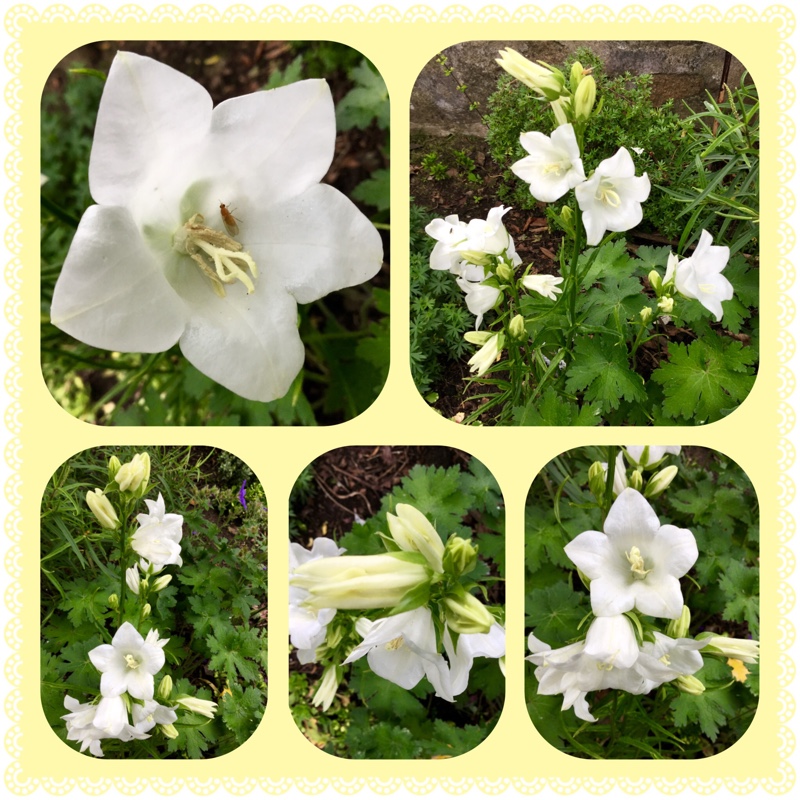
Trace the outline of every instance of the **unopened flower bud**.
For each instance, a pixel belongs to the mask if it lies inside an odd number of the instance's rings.
[[[126,491],[135,494],[142,495],[146,490],[149,481],[150,469],[150,460],[149,453],[144,453],[136,454],[131,461],[124,464],[120,467],[116,475],[115,480],[119,486],[120,491]]]
[[[168,724],[159,724],[159,729],[164,736],[169,739],[173,739],[177,738],[179,734],[177,730],[172,723]]]
[[[138,595],[140,588],[140,581],[138,569],[136,565],[126,570],[125,577],[126,584],[133,594]]]
[[[317,707],[321,707],[323,712],[327,711],[335,698],[335,695],[339,685],[339,680],[336,667],[332,665],[327,667],[315,693],[312,700],[312,704]]]
[[[641,492],[643,482],[641,469],[636,469],[628,478],[628,486],[634,489],[638,492]]]
[[[101,489],[96,489],[87,493],[86,498],[87,504],[97,520],[104,529],[114,530],[119,527],[119,521],[116,513],[111,503]]]
[[[115,611],[119,609],[119,598],[116,593],[112,593],[108,598],[108,604],[109,608]]]
[[[483,345],[496,334],[489,331],[469,331],[464,334],[464,339],[468,342],[479,346]]]
[[[691,695],[699,695],[704,693],[705,687],[703,683],[697,678],[692,675],[682,675],[675,680],[675,684],[680,691]]]
[[[757,663],[759,656],[759,641],[755,640],[713,635],[697,637],[705,642],[704,653],[720,654],[729,658],[734,658],[749,664]]]
[[[108,466],[108,478],[109,482],[114,481],[116,475],[121,466],[121,463],[118,457],[114,455],[109,459]]]
[[[655,497],[662,493],[672,482],[678,472],[678,466],[672,465],[662,469],[653,475],[648,482],[644,492],[645,499]]]
[[[519,313],[512,318],[509,324],[509,333],[514,339],[521,340],[527,338],[527,331],[524,318]]]
[[[297,567],[290,577],[290,585],[308,590],[309,594],[303,604],[311,608],[363,609],[390,608],[398,604],[407,592],[431,582],[432,569],[419,561],[425,561],[422,556],[406,552],[375,555],[352,556],[346,555],[335,558],[324,558],[304,563]]]
[[[662,296],[658,302],[658,309],[660,313],[665,314],[672,314],[674,307],[674,298],[666,296]]]
[[[572,210],[569,206],[565,205],[561,208],[560,215],[561,219],[568,225],[572,222],[574,214]]]
[[[512,76],[551,101],[556,100],[561,94],[565,84],[565,77],[560,71],[545,64],[532,62],[510,47],[500,51],[501,58],[497,59],[497,63]]]
[[[165,675],[160,682],[157,691],[158,697],[165,702],[169,700],[173,689],[173,681],[170,675]]]
[[[468,540],[461,537],[454,533],[448,541],[445,547],[445,551],[443,561],[444,571],[449,574],[457,577],[461,575],[469,572],[476,566],[477,558],[478,548]]]
[[[459,634],[487,633],[495,621],[493,616],[483,604],[475,597],[467,592],[459,585],[454,592],[444,598],[445,618],[450,629]]]
[[[504,263],[500,263],[497,267],[495,271],[497,275],[503,282],[508,283],[512,282],[515,276],[515,272],[511,267]]]
[[[217,710],[217,703],[195,697],[183,695],[179,697],[175,700],[176,704],[184,708],[189,711],[206,717],[212,720]]]
[[[596,97],[596,83],[594,78],[590,75],[586,75],[583,79],[575,92],[574,105],[575,116],[576,120],[585,120],[589,119],[595,103]]]
[[[459,254],[461,258],[471,264],[484,267],[489,267],[492,263],[492,257],[484,251],[474,250],[460,250]]]
[[[141,617],[142,620],[146,619],[150,616],[152,609],[150,604],[146,603],[142,608]]]
[[[584,70],[582,65],[579,61],[575,61],[572,66],[570,73],[570,87],[573,92],[578,88],[584,76]]]
[[[155,592],[159,592],[163,589],[169,584],[172,579],[172,575],[166,574],[159,577],[153,582],[152,589]]]
[[[648,280],[650,284],[657,296],[660,296],[662,288],[662,279],[659,273],[655,270],[651,270],[648,276]]]
[[[425,515],[417,509],[410,505],[401,503],[396,506],[397,515],[387,513],[387,521],[392,537],[402,551],[421,553],[435,572],[442,573],[442,557],[444,550],[444,546],[440,536]]]
[[[688,607],[684,605],[682,611],[681,615],[678,619],[672,620],[667,624],[666,635],[674,639],[685,638],[688,634],[691,621],[691,613]]]
[[[639,315],[643,323],[646,324],[649,322],[653,315],[653,312],[651,308],[646,306],[640,310]]]
[[[590,490],[594,496],[598,498],[603,497],[605,493],[606,473],[606,468],[603,463],[598,461],[593,463],[588,469],[589,486]]]

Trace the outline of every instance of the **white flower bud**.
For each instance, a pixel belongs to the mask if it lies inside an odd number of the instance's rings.
[[[115,510],[105,494],[100,489],[96,489],[87,493],[86,500],[87,504],[101,526],[106,529],[113,530],[119,528],[119,521]]]

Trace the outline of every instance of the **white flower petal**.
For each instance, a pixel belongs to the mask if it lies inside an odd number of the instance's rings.
[[[176,344],[189,316],[185,305],[172,289],[159,265],[145,245],[129,212],[125,208],[91,206],[82,217],[55,288],[51,308],[51,319],[54,324],[75,338],[92,346],[126,352],[160,352]]]
[[[192,276],[191,295],[192,315],[180,340],[181,349],[188,360],[202,372],[234,392],[250,400],[269,401],[284,396],[302,366],[305,354],[297,329],[297,313],[295,300],[280,287],[277,280],[267,273],[254,292],[248,296],[242,287],[233,287],[224,298],[219,298],[202,283],[204,277],[198,273]]]
[[[98,112],[89,166],[90,193],[96,202],[106,205],[125,205],[130,203],[142,185],[150,180],[154,154],[173,162],[192,150],[207,133],[212,111],[212,100],[204,88],[191,78],[153,59],[120,50],[115,57],[109,70]]]
[[[269,191],[270,205],[275,205],[302,193],[324,177],[333,158],[336,130],[334,106],[329,87],[324,79],[300,81],[274,90],[256,92],[227,100],[214,109],[211,116],[211,148],[219,160],[220,174],[230,171],[238,174],[237,188],[244,197],[264,195],[264,176],[269,176]]]
[[[345,287],[357,285],[372,278],[381,268],[383,256],[382,241],[377,230],[352,202],[337,190],[327,185],[317,185],[278,206],[272,206],[264,216],[262,226],[247,243],[251,253],[263,272],[275,272],[287,291],[300,303],[307,303]],[[258,283],[256,292],[262,289],[262,283]]]

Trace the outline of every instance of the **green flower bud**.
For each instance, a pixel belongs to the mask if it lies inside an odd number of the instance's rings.
[[[584,70],[582,64],[577,60],[572,66],[570,73],[570,87],[573,92],[577,89],[584,77]]]
[[[170,675],[165,675],[159,684],[157,692],[158,697],[165,702],[169,700],[173,689],[173,681]]]
[[[604,496],[605,492],[606,474],[606,470],[601,462],[597,461],[592,464],[588,470],[589,486],[590,490],[595,497],[600,498]]]
[[[146,603],[142,608],[141,617],[142,620],[146,619],[150,616],[152,609],[150,604]]]
[[[523,340],[527,338],[527,331],[524,318],[519,313],[512,318],[509,324],[509,332],[512,337],[518,340]]]
[[[641,492],[643,481],[641,469],[637,469],[632,473],[628,479],[628,485],[632,488],[636,490],[637,492]]]
[[[172,575],[166,574],[157,578],[154,582],[152,588],[154,592],[158,592],[165,588],[169,584],[172,579]]]
[[[497,275],[503,282],[508,283],[512,282],[514,280],[515,274],[514,270],[505,263],[500,263],[497,267],[495,271]]]
[[[684,605],[681,615],[677,620],[670,620],[667,626],[666,635],[674,639],[685,638],[688,634],[691,621],[691,613],[688,607]]]
[[[583,79],[575,92],[574,107],[576,120],[587,120],[590,116],[596,100],[596,83],[594,78],[590,75],[586,75]]]
[[[117,611],[119,607],[119,598],[117,594],[113,592],[108,598],[108,607],[114,611]]]
[[[149,453],[144,453],[136,454],[131,461],[126,463],[120,467],[115,477],[115,480],[119,486],[120,491],[126,491],[141,497],[146,492],[150,474],[150,460]]]
[[[656,295],[660,296],[662,288],[662,278],[660,274],[655,270],[651,270],[648,276],[648,280]]]
[[[568,205],[564,205],[560,211],[560,215],[563,221],[568,224],[571,224],[574,216],[572,209]]]
[[[693,695],[699,695],[704,693],[705,687],[703,683],[697,678],[692,675],[682,675],[675,680],[675,684],[681,692]]]
[[[177,738],[179,734],[177,730],[173,724],[160,724],[158,727],[164,736],[169,739],[173,739]]]
[[[647,324],[653,316],[653,310],[649,307],[645,307],[640,310],[639,314],[641,319],[644,324]]]
[[[108,466],[108,478],[109,482],[114,481],[116,475],[121,466],[121,463],[118,457],[114,455],[109,459]]]
[[[444,598],[445,618],[450,629],[459,634],[487,633],[496,620],[488,610],[477,598],[470,594],[461,586],[457,586],[453,593]]]
[[[463,574],[470,572],[476,565],[477,561],[478,547],[474,545],[469,541],[453,533],[449,539],[445,547],[443,562],[444,569],[446,573],[457,577]]]
[[[672,465],[662,469],[653,475],[648,482],[644,492],[645,499],[655,497],[662,493],[667,488],[678,473],[678,466]]]
[[[105,494],[100,489],[96,489],[87,493],[86,498],[87,504],[97,520],[103,528],[111,530],[117,529],[120,524],[115,510]]]

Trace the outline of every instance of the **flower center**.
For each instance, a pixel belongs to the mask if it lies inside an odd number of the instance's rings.
[[[174,234],[173,246],[176,251],[189,255],[210,281],[216,294],[220,297],[225,297],[225,284],[231,284],[238,281],[244,285],[248,294],[254,292],[255,288],[254,280],[259,276],[257,266],[249,254],[243,251],[243,245],[231,238],[228,234],[204,225],[204,217],[200,214],[195,214]]]
[[[613,182],[606,178],[600,180],[595,196],[595,199],[614,208],[620,207],[621,202],[621,197],[615,189]]]
[[[597,662],[596,666],[598,670],[605,671],[610,671],[614,669],[613,663],[609,662]]]
[[[571,162],[568,160],[559,160],[561,161],[556,161],[545,164],[542,171],[544,175],[554,175],[557,177],[561,177],[569,171],[571,167]]]
[[[403,647],[404,641],[402,634],[392,640],[385,644],[385,649],[389,651],[393,651]]]
[[[630,551],[625,553],[627,559],[630,565],[630,570],[636,580],[643,580],[652,569],[646,570],[644,560],[638,547],[633,546]]]
[[[124,658],[127,668],[131,670],[135,670],[139,668],[141,664],[133,655],[129,654],[125,654]]]
[[[659,660],[661,662],[666,666],[670,666],[671,662],[669,656],[666,652]]]

